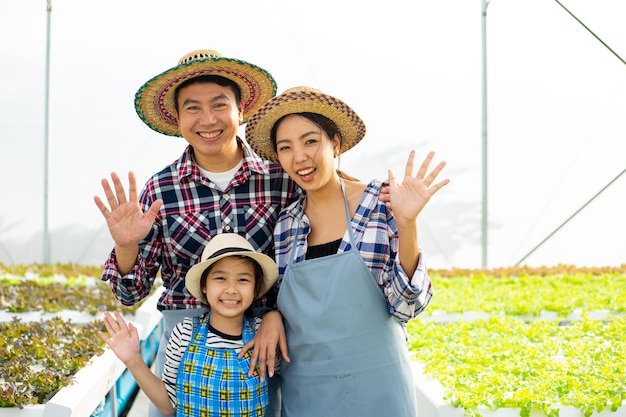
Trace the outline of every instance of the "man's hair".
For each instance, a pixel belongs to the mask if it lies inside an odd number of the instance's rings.
[[[189,79],[180,84],[176,89],[174,95],[174,105],[177,112],[179,111],[178,103],[178,99],[179,93],[181,89],[194,84],[209,83],[214,83],[224,87],[230,87],[233,92],[235,96],[236,102],[237,107],[239,107],[241,102],[241,92],[239,86],[233,81],[227,78],[216,75],[201,75]]]

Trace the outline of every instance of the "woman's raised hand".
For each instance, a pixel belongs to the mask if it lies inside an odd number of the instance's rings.
[[[404,178],[398,183],[392,170],[388,170],[388,175],[390,200],[387,206],[391,207],[397,222],[410,221],[414,221],[430,199],[434,194],[450,182],[447,178],[440,181],[436,182],[438,176],[446,164],[445,161],[440,162],[429,174],[428,171],[429,167],[434,157],[434,152],[429,152],[414,176],[414,166],[415,150],[411,150],[405,168]]]

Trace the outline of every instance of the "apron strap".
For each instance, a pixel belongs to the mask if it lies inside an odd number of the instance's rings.
[[[345,185],[343,179],[339,178],[341,186],[344,203],[344,209],[346,222],[346,226],[348,233],[351,249],[352,250],[356,249],[354,234],[352,227],[350,215],[345,189]],[[296,250],[298,241],[298,237],[300,232],[300,224],[302,217],[302,213],[296,220],[296,232],[291,246],[289,259],[288,264],[289,265],[293,264],[295,257]]]
[[[356,249],[355,241],[350,215],[345,189],[345,185],[343,179],[340,178],[340,182],[341,184],[344,202],[344,205],[346,221],[347,230],[349,235],[350,243],[352,249]]]

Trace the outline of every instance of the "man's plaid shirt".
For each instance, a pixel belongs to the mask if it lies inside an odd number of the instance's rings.
[[[247,239],[259,251],[274,258],[273,230],[281,210],[297,198],[300,190],[279,165],[261,160],[244,141],[238,140],[244,152],[243,164],[225,190],[220,190],[207,178],[202,175],[198,167],[193,161],[193,149],[189,146],[179,159],[156,174],[148,181],[140,195],[140,203],[144,212],[158,199],[162,199],[164,203],[157,216],[151,231],[140,243],[138,257],[134,268],[123,278],[118,271],[113,250],[105,263],[102,279],[109,280],[113,292],[123,305],[133,305],[149,294],[160,268],[165,290],[156,307],[160,310],[195,308],[202,306],[185,288],[184,279],[187,272],[199,259],[206,243],[218,233],[238,233]],[[276,287],[255,305],[275,307]]]

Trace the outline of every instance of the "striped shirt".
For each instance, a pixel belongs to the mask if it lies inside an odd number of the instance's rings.
[[[173,329],[172,333],[166,348],[165,359],[166,357],[162,379],[165,385],[172,406],[176,409],[176,383],[179,367],[183,356],[192,338],[194,331],[192,317],[187,317]],[[207,345],[216,348],[232,349],[238,354],[243,346],[243,341],[241,335],[235,337],[222,334],[209,327],[206,341]],[[260,325],[261,319],[255,318],[254,325],[256,331]],[[279,371],[280,361],[277,360],[276,371]]]
[[[355,214],[351,221],[357,248],[387,301],[390,313],[403,322],[407,322],[423,311],[432,297],[432,286],[425,266],[423,253],[419,253],[418,266],[412,277],[408,277],[402,268],[398,256],[398,231],[393,215],[378,198],[382,184],[380,181],[374,180],[367,185]],[[310,225],[303,208],[306,197],[301,195],[300,199],[284,210],[279,219],[275,229],[274,236],[277,263],[279,267],[279,284],[282,279],[290,257],[290,250],[297,234],[298,238],[294,263],[302,262],[305,258],[307,247],[307,237],[310,232]],[[346,231],[342,240],[337,253],[341,253],[350,249],[350,238]]]
[[[145,186],[140,195],[140,204],[144,213],[158,199],[163,199],[163,204],[148,235],[139,244],[139,251],[135,266],[127,275],[123,276],[118,272],[114,249],[105,263],[102,279],[109,280],[113,292],[123,305],[134,305],[149,294],[159,270],[165,289],[157,304],[158,310],[196,308],[202,306],[185,288],[184,279],[187,272],[200,258],[205,244],[216,234],[233,232],[242,235],[259,251],[273,257],[274,253],[272,233],[281,209],[294,201],[299,193],[299,189],[278,164],[261,160],[244,140],[238,139],[243,151],[243,164],[229,184],[223,191],[201,173],[199,168],[193,160],[193,148],[189,145],[180,158],[152,177]],[[276,287],[254,305],[275,308]]]

